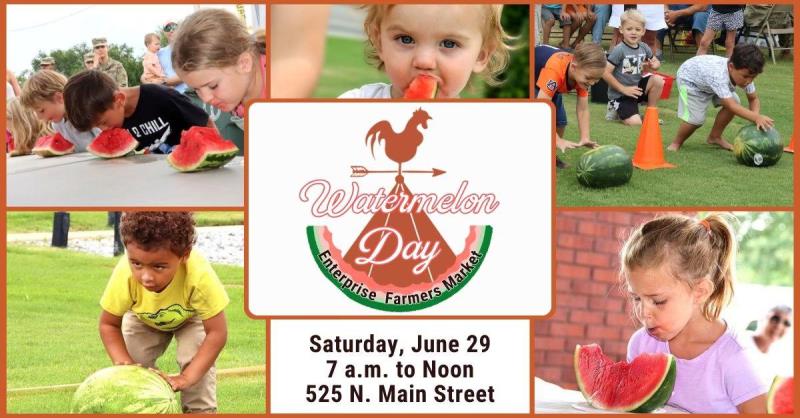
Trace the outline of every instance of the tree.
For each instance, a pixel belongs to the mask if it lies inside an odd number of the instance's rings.
[[[789,212],[747,212],[735,214],[740,222],[737,232],[739,243],[737,269],[737,277],[740,281],[767,285],[784,286],[793,286],[794,239],[793,234],[794,229],[793,214]]]
[[[66,50],[51,50],[48,54],[41,50],[31,62],[33,70],[38,70],[42,59],[47,56],[53,57],[56,63],[56,70],[69,77],[79,72],[84,70],[84,55],[92,50],[87,43],[84,42],[73,46]],[[143,71],[141,61],[141,57],[136,58],[133,54],[133,48],[124,43],[120,45],[114,44],[109,44],[109,56],[114,59],[121,62],[127,73],[129,86],[135,86],[139,84],[141,75]]]

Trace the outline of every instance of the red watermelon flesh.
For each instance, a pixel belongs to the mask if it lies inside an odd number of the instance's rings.
[[[592,406],[602,409],[625,412],[650,412],[664,405],[672,394],[675,379],[676,363],[673,356],[665,353],[642,354],[629,363],[623,362],[614,362],[602,353],[602,349],[595,344],[585,346],[577,345],[574,357],[577,382],[583,395]]]
[[[136,141],[126,129],[120,128],[112,128],[103,131],[91,142],[87,148],[89,152],[99,157],[108,159],[122,157],[127,155],[135,150],[138,145],[138,141]]]
[[[32,151],[34,153],[43,157],[49,157],[65,155],[73,152],[75,148],[74,144],[65,139],[60,133],[54,133],[56,134],[41,137],[36,142]]]
[[[421,74],[416,77],[410,84],[404,93],[404,98],[409,99],[434,99],[438,90],[437,82],[435,78],[429,75]]]
[[[773,381],[772,385],[768,394],[767,403],[767,407],[768,413],[775,414],[793,414],[794,410],[793,395],[793,377],[776,377]]]
[[[205,127],[194,126],[187,130],[182,132],[180,145],[175,146],[167,158],[168,163],[177,170],[186,172],[199,171],[220,167],[225,165],[235,157],[239,148],[232,142],[221,137],[216,129]]]

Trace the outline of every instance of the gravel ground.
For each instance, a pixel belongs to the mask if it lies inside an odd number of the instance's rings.
[[[224,227],[206,227],[197,229],[198,236],[196,246],[206,257],[212,263],[226,264],[243,266],[244,254],[244,226],[226,226]],[[113,237],[104,237],[100,238],[69,238],[68,249],[111,257],[113,253]],[[49,239],[44,240],[20,242],[20,244],[47,246],[51,243]]]

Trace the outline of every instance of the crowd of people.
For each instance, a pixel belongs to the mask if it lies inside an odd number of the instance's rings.
[[[57,62],[50,56],[41,59],[38,70],[20,87],[13,73],[7,72],[7,118],[6,147],[11,156],[29,154],[37,138],[57,131],[80,152],[104,129],[126,128],[139,143],[138,152],[168,153],[179,143],[181,131],[192,126],[215,126],[207,111],[190,100],[192,94],[202,102],[241,119],[247,101],[266,97],[266,54],[265,33],[262,28],[251,34],[239,17],[223,9],[201,9],[180,22],[168,21],[161,28],[168,45],[161,47],[161,34],[149,33],[144,36],[146,51],[142,59],[142,75],[138,85],[132,87],[123,63],[109,57],[109,40],[103,36],[92,39],[92,52],[85,54],[83,70],[68,77],[59,72]]]

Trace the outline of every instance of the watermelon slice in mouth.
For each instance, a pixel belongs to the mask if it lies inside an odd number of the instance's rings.
[[[631,363],[623,362],[614,362],[603,354],[602,350],[596,343],[586,346],[576,345],[574,357],[574,364],[578,386],[587,401],[595,408],[621,412],[651,412],[663,406],[671,396],[675,382],[676,364],[674,356],[664,353],[643,354],[637,357]]]
[[[73,152],[75,148],[74,144],[68,141],[59,133],[54,133],[56,134],[40,137],[36,142],[32,151],[33,153],[43,157],[51,157],[65,155]]]
[[[87,150],[94,155],[105,159],[117,158],[126,156],[134,151],[139,144],[125,128],[112,128],[103,131],[88,145]]]
[[[438,89],[438,85],[436,79],[430,75],[420,74],[408,86],[404,93],[404,98],[409,99],[435,99]]]
[[[194,126],[187,130],[182,132],[180,144],[175,146],[167,158],[168,163],[178,171],[187,172],[202,171],[222,167],[233,159],[238,151],[238,147],[232,142],[221,137],[216,129],[206,127]]]
[[[783,377],[777,376],[773,381],[767,397],[767,411],[771,414],[793,414],[794,410],[793,393],[794,395],[793,381],[793,377]]]

